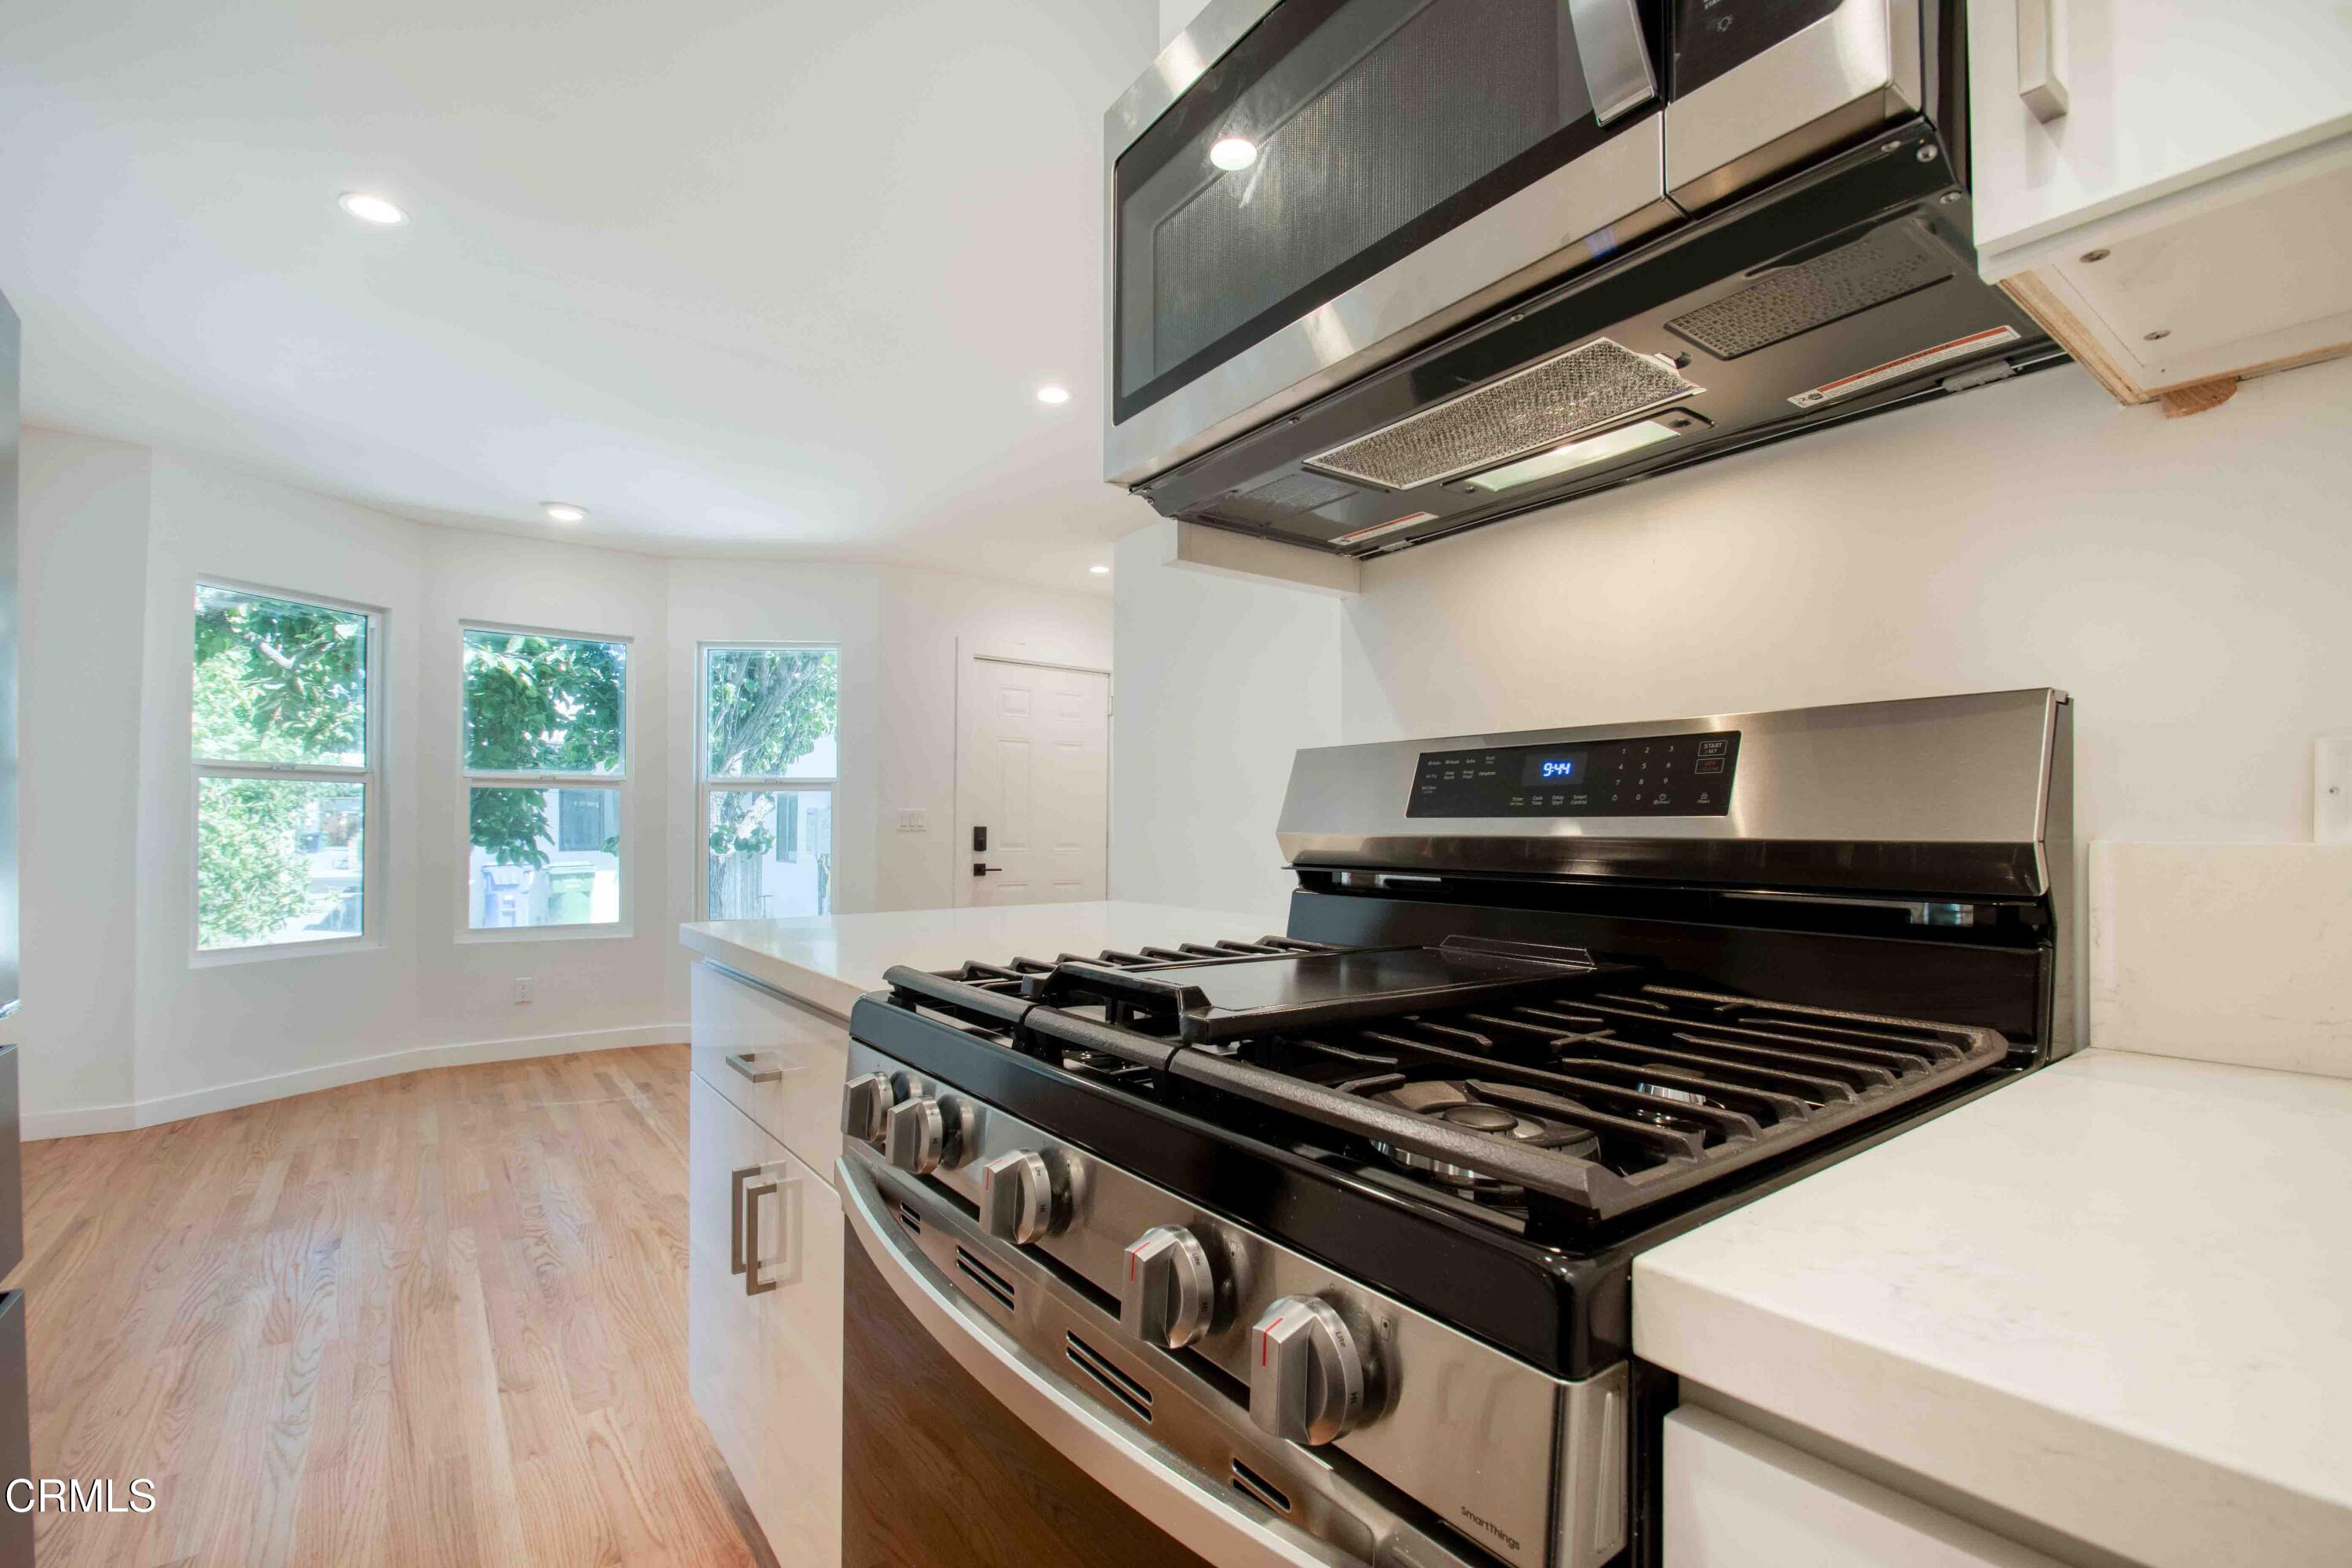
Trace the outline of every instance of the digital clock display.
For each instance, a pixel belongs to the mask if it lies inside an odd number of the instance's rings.
[[[1523,785],[1545,784],[1564,785],[1582,781],[1586,772],[1586,752],[1580,749],[1532,752],[1527,757],[1521,777]]]

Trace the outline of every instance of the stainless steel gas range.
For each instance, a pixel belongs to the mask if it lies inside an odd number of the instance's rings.
[[[847,1559],[936,1563],[1507,1564],[1561,1568],[1655,1563],[1657,1426],[1675,1388],[1630,1345],[1631,1259],[1643,1249],[2063,1055],[2072,1047],[2071,706],[2046,690],[1308,751],[1297,758],[1279,838],[1299,880],[1285,934],[1171,933],[1169,945],[1094,954],[994,955],[945,974],[899,969],[855,1008],[839,1177],[849,1223],[845,1421]]]

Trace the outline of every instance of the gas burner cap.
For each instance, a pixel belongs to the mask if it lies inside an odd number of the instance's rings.
[[[1485,1103],[1465,1102],[1446,1107],[1437,1113],[1442,1121],[1471,1130],[1490,1132],[1516,1131],[1521,1120],[1502,1108]]]

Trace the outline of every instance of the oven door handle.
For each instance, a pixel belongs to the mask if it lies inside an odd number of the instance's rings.
[[[1360,1568],[1360,1561],[1288,1526],[1256,1522],[1169,1462],[1150,1441],[1097,1408],[963,1301],[931,1264],[885,1216],[874,1182],[846,1156],[835,1162],[837,1184],[850,1228],[900,1303],[931,1337],[1003,1407],[1129,1507],[1190,1550],[1217,1563],[1244,1568]]]

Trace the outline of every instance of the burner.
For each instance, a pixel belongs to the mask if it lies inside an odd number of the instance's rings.
[[[1599,1152],[1600,1139],[1592,1132],[1568,1123],[1523,1115],[1478,1097],[1465,1082],[1439,1079],[1408,1082],[1370,1094],[1371,1099],[1469,1131],[1559,1151],[1573,1157],[1589,1157]],[[1399,1168],[1425,1175],[1444,1185],[1488,1205],[1514,1203],[1524,1196],[1523,1189],[1478,1170],[1375,1141],[1372,1147]]]

